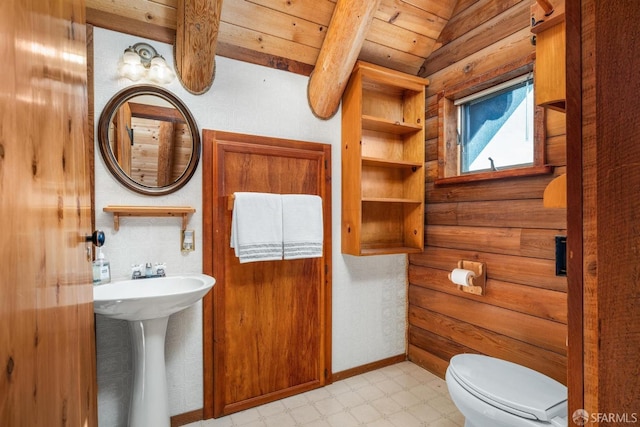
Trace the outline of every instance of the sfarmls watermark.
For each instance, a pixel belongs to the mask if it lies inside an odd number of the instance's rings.
[[[578,409],[573,413],[572,418],[574,423],[579,426],[585,425],[589,422],[596,423],[603,422],[624,423],[633,424],[637,423],[639,419],[637,413],[589,413],[583,409]]]

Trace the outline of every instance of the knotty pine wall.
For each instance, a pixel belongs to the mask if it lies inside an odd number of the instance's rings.
[[[424,75],[430,79],[426,101],[426,160],[427,164],[425,230],[425,252],[409,257],[409,327],[408,352],[410,360],[443,377],[451,356],[460,353],[480,353],[509,360],[538,370],[566,384],[566,336],[567,332],[566,277],[555,277],[554,235],[566,235],[566,209],[544,209],[542,199],[544,188],[554,177],[566,171],[565,114],[548,110],[546,117],[546,161],[555,167],[552,175],[438,186],[433,183],[437,175],[438,95],[443,89],[483,74],[536,52],[530,41],[529,21],[530,0],[460,0],[451,20],[441,35],[441,46],[426,63]],[[448,279],[447,275],[462,259],[486,262],[488,277],[486,294],[482,297],[460,292]]]
[[[160,159],[161,122],[157,120],[133,117],[132,122],[135,143],[132,148],[131,175],[133,180],[148,186],[158,186],[159,172],[159,163],[165,163],[167,159]],[[174,128],[173,146],[172,153],[170,181],[174,181],[180,177],[186,169],[192,154],[191,145],[191,136],[188,127],[185,123],[175,123]]]

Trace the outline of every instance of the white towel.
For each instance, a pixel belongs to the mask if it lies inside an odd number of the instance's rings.
[[[283,260],[283,231],[282,200],[281,195],[277,194],[244,192],[236,192],[232,217],[231,241],[230,246],[235,249],[235,253],[241,263],[260,261]]]
[[[314,258],[323,256],[323,222],[322,201],[321,197],[314,195],[289,194],[282,196],[283,222],[284,259]]]

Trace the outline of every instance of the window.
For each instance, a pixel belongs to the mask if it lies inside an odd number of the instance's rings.
[[[533,165],[534,140],[533,119],[534,100],[533,95],[533,79],[526,75],[492,88],[456,101],[458,121],[459,167],[461,174],[482,171],[495,171],[509,168]]]
[[[532,70],[532,64],[527,64],[501,75],[496,74],[490,75],[484,80],[476,79],[468,83],[464,82],[443,92],[439,97],[438,172],[437,184],[444,184],[551,173],[551,167],[545,165],[545,155],[544,108],[535,106]]]

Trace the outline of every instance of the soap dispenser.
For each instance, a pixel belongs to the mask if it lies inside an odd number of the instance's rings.
[[[105,258],[101,247],[98,247],[98,253],[96,259],[93,263],[93,285],[99,285],[109,283],[111,278],[110,271],[110,264]]]

